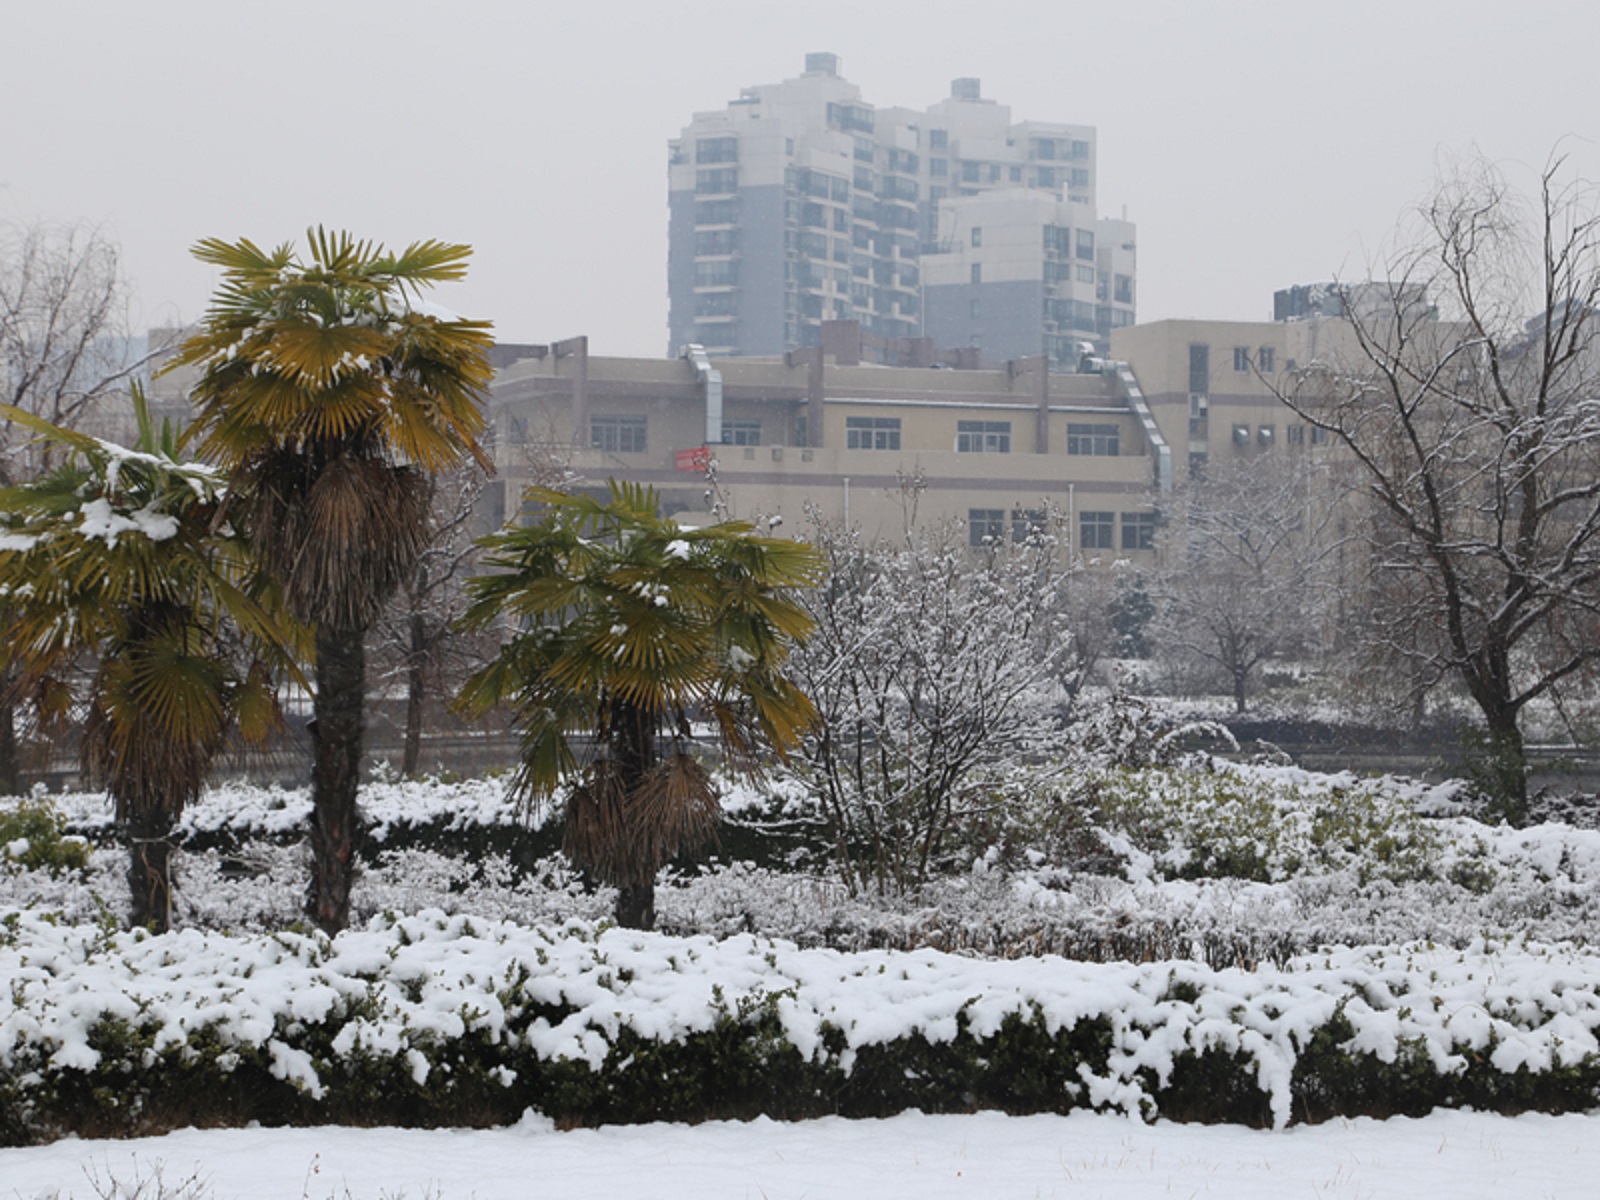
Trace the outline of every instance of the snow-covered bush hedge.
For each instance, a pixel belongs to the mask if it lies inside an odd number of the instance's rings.
[[[23,798],[0,798],[0,870],[24,868],[54,873],[86,868],[89,858],[89,845],[83,837],[69,833],[66,819],[48,797],[41,794]]]
[[[964,868],[907,895],[851,894],[828,869],[826,851],[812,848],[803,797],[791,787],[767,804],[745,792],[732,796],[738,826],[724,837],[722,862],[666,873],[657,901],[661,928],[683,934],[755,933],[841,949],[941,948],[998,957],[1050,952],[1088,960],[1195,958],[1216,966],[1284,960],[1325,944],[1383,944],[1424,939],[1460,947],[1485,934],[1551,942],[1588,939],[1600,922],[1600,831],[1550,824],[1515,830],[1448,814],[1451,788],[1223,764],[1181,771],[1157,764],[1140,771],[1104,769],[1028,793],[1019,768],[1009,818],[973,840]],[[587,890],[558,853],[521,837],[497,780],[443,784],[373,782],[361,794],[376,829],[353,898],[358,923],[385,911],[414,912],[426,908],[533,924],[597,918],[608,911],[609,894]],[[310,806],[307,793],[226,785],[213,790],[184,816],[186,829],[221,832],[210,849],[188,848],[178,860],[177,919],[181,925],[238,930],[281,928],[298,920],[306,869],[297,839]],[[109,837],[98,837],[85,870],[62,873],[12,862],[0,870],[0,905],[38,906],[72,921],[94,921],[123,906],[126,853]],[[53,796],[74,829],[106,828],[110,807],[103,794]],[[482,829],[507,840],[505,849],[469,840]],[[757,843],[769,847],[764,859],[748,860]]]
[[[0,921],[0,1128],[11,1143],[69,1133],[129,1133],[191,1122],[486,1123],[513,1120],[530,1107],[566,1123],[903,1111],[1122,1109],[1139,1115],[1277,1124],[1352,1112],[1419,1113],[1438,1105],[1565,1110],[1593,1107],[1600,1092],[1600,958],[1567,948],[1526,944],[1329,951],[1261,971],[1213,970],[1194,963],[1094,964],[1047,958],[1002,963],[925,952],[844,954],[747,936],[717,941],[574,925],[543,930],[434,912],[382,919],[333,939],[299,932],[237,937],[189,931],[156,937],[61,923],[12,909]]]

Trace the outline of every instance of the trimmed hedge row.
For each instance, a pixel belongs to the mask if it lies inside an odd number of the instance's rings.
[[[0,1143],[13,1145],[65,1136],[131,1136],[187,1125],[310,1124],[478,1126],[514,1122],[530,1107],[565,1125],[748,1117],[881,1116],[905,1110],[1055,1112],[1090,1106],[1174,1119],[1269,1125],[1347,1115],[1419,1115],[1442,1105],[1502,1111],[1591,1109],[1600,1095],[1595,964],[1564,951],[1483,952],[1441,975],[1375,952],[1350,952],[1328,967],[1277,973],[1213,972],[1194,964],[983,963],[943,955],[837,954],[742,938],[723,943],[577,928],[550,934],[427,914],[329,940],[315,935],[153,937],[54,926],[33,913],[0,920],[0,1041]],[[1434,1009],[1475,1004],[1454,1033],[1446,1014],[1415,1008],[1431,988]],[[1500,987],[1520,970],[1530,983],[1520,1000]]]

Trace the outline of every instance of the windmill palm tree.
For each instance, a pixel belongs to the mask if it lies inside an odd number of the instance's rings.
[[[17,408],[0,404],[0,414],[67,451],[67,461],[36,481],[0,490],[0,588],[9,606],[0,646],[26,692],[58,714],[81,702],[87,709],[81,753],[88,774],[105,782],[129,848],[132,923],[166,929],[172,912],[171,830],[187,803],[198,796],[214,757],[232,729],[258,741],[278,725],[274,677],[294,632],[273,616],[269,584],[252,574],[241,540],[215,523],[225,489],[220,475],[201,464],[180,462],[170,425],[156,434],[139,391],[133,396],[141,435],[131,450],[64,429]],[[93,658],[86,692],[74,697],[78,663]]]
[[[794,747],[816,717],[811,701],[781,670],[790,648],[811,630],[810,617],[788,590],[817,583],[822,559],[804,543],[755,536],[752,526],[737,521],[691,530],[656,515],[656,497],[649,489],[612,482],[608,501],[533,487],[525,499],[548,506],[544,519],[482,539],[489,573],[469,580],[468,628],[482,628],[505,616],[518,626],[498,656],[464,685],[457,705],[471,716],[508,704],[523,737],[516,786],[526,801],[543,804],[563,792],[568,852],[577,864],[618,889],[617,920],[625,926],[647,928],[654,924],[654,879],[670,857],[703,844],[714,831],[721,807],[710,774],[691,753],[693,720],[708,720],[733,764],[752,768],[767,747],[781,754]]]
[[[308,232],[309,258],[287,244],[267,253],[248,241],[202,240],[195,257],[220,269],[224,278],[198,334],[186,341],[167,370],[191,364],[202,371],[191,392],[197,416],[186,436],[230,478],[229,519],[242,525],[260,566],[281,581],[289,611],[315,629],[313,874],[307,912],[325,931],[346,926],[359,837],[357,808],[365,679],[364,636],[426,543],[432,475],[471,454],[489,466],[475,439],[485,424],[478,402],[491,377],[489,325],[423,310],[420,292],[436,283],[463,278],[469,246],[420,241],[396,256],[376,244],[319,229]]]

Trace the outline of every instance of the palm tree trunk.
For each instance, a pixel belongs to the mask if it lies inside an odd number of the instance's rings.
[[[307,915],[330,935],[347,927],[360,836],[357,797],[363,743],[364,651],[362,631],[318,627],[316,638],[316,692],[314,704],[314,759],[312,777],[312,877],[307,903]]]
[[[403,750],[402,774],[412,778],[418,771],[426,689],[427,640],[424,619],[420,613],[413,613],[410,622],[410,642],[407,660],[407,703]]]
[[[626,787],[627,803],[630,809],[636,804],[641,785],[657,762],[656,719],[653,714],[638,706],[617,700],[613,708],[613,718],[618,729],[618,761]],[[615,912],[616,923],[623,928],[653,930],[655,920],[654,871],[664,864],[654,863],[649,879],[640,879],[619,884]],[[636,835],[642,832],[633,826],[638,816],[630,812],[630,828],[622,836]]]
[[[615,910],[615,922],[624,929],[653,930],[655,922],[654,881],[636,886],[623,886],[618,888]]]
[[[0,700],[0,795],[21,795],[21,774],[16,729],[16,705],[8,700]]]
[[[129,847],[130,924],[135,928],[148,928],[158,933],[170,929],[173,881],[171,836],[175,818],[170,813],[154,812],[128,818],[125,829]]]

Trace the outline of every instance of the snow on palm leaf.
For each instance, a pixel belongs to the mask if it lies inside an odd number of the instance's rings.
[[[86,707],[82,754],[89,774],[104,778],[131,846],[134,922],[167,924],[171,885],[166,838],[173,822],[202,787],[211,762],[231,728],[254,740],[265,736],[278,720],[272,680],[292,633],[275,616],[267,582],[251,571],[237,538],[217,521],[225,490],[218,473],[203,464],[180,462],[171,429],[153,430],[140,392],[134,392],[141,433],[137,447],[128,448],[57,427],[13,407],[3,415],[56,443],[68,456],[63,466],[30,483],[0,490],[0,597],[8,618],[0,647],[19,675],[19,690],[50,716],[63,717],[74,707],[73,666],[91,656],[96,664],[81,701]]]

